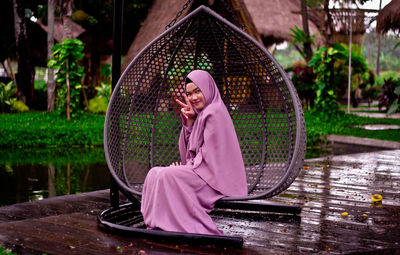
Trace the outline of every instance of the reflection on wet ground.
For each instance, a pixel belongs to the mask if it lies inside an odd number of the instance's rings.
[[[108,188],[109,186],[109,172],[105,160],[103,148],[56,148],[40,149],[37,148],[33,149],[0,150],[0,206],[29,201],[40,200],[45,198],[69,194],[73,194]]]
[[[94,148],[40,148],[26,149],[0,150],[0,206],[29,201],[38,200],[50,197],[69,194],[73,194],[109,188],[109,173],[104,154],[104,150],[101,146]],[[313,158],[331,155],[337,155],[382,150],[380,148],[365,146],[358,146],[335,143],[307,148],[307,158]]]
[[[400,249],[400,150],[338,156],[322,159],[307,160],[304,170],[288,190],[272,199],[277,202],[300,205],[303,209],[299,217],[284,215],[277,216],[265,215],[259,215],[235,216],[231,213],[223,217],[219,213],[214,216],[219,225],[227,235],[243,236],[245,240],[245,247],[253,247],[262,254],[266,251],[273,253],[345,253],[373,251],[377,254],[384,251],[390,253]],[[383,198],[382,203],[374,204],[371,200],[372,194],[381,194]],[[348,216],[342,216],[342,212],[347,212]]]
[[[288,190],[268,201],[302,206],[302,212],[296,216],[291,215],[240,211],[226,211],[219,209],[212,213],[213,218],[226,235],[244,237],[244,248],[186,245],[179,245],[175,243],[160,243],[148,240],[103,232],[97,227],[96,218],[99,213],[109,207],[109,191],[100,191],[48,199],[31,203],[23,203],[0,208],[0,243],[14,248],[18,253],[51,254],[114,254],[118,253],[141,254],[309,254],[400,254],[400,150],[393,150],[331,157],[327,158],[307,160],[302,172]],[[375,194],[380,194],[383,198],[381,203],[372,203],[371,196]]]
[[[392,125],[376,124],[370,124],[372,125],[356,126],[367,130],[381,130],[396,129],[400,129],[400,126],[398,125]]]
[[[329,142],[323,143],[321,142],[320,144],[307,147],[306,155],[306,159],[318,158],[323,157],[340,155],[344,155],[357,153],[374,152],[383,150],[383,147],[378,147],[361,145],[357,145],[349,143],[342,143],[334,142],[336,143]]]

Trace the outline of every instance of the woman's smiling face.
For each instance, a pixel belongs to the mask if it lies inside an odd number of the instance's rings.
[[[192,82],[191,82],[186,85],[186,94],[188,98],[190,103],[191,103],[192,107],[199,111],[203,109],[206,105],[206,100],[204,95],[200,89]]]

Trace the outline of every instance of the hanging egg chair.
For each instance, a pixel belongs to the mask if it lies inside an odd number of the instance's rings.
[[[207,7],[200,6],[147,45],[130,64],[122,75],[112,95],[106,116],[104,134],[104,141],[106,160],[112,176],[125,196],[132,201],[140,200],[143,184],[148,171],[155,166],[169,166],[171,162],[180,161],[178,142],[181,126],[179,115],[179,106],[174,103],[176,98],[183,100],[184,80],[189,72],[196,69],[203,69],[212,75],[233,121],[240,145],[246,169],[248,186],[248,195],[243,197],[225,197],[217,204],[241,204],[242,201],[272,197],[287,189],[297,176],[303,164],[306,146],[306,132],[302,107],[297,92],[282,68],[266,49],[250,36],[236,27]],[[103,213],[101,217],[107,217],[107,213]]]

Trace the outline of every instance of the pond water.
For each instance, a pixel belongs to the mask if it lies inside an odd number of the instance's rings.
[[[99,148],[61,148],[39,149],[4,149],[0,150],[0,206],[52,197],[62,195],[79,193],[108,188],[109,187],[110,175],[105,160],[103,147]]]
[[[62,148],[32,149],[0,149],[0,206],[69,194],[73,194],[109,188],[110,174],[105,160],[103,147],[98,148]],[[347,145],[335,143],[335,144],[320,145],[307,148],[306,158],[314,158],[332,155],[337,155],[382,150],[381,148],[377,148],[362,146]]]

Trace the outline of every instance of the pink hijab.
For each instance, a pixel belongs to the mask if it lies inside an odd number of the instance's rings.
[[[218,191],[225,196],[243,196],[247,195],[247,185],[245,169],[243,160],[236,133],[230,116],[222,100],[219,92],[214,80],[208,72],[200,70],[194,70],[186,76],[201,90],[205,97],[206,101],[206,105],[201,111],[197,112],[197,117],[192,127],[188,127],[184,126],[180,136],[179,145],[182,163],[186,165],[193,165],[193,170],[214,189]]]

